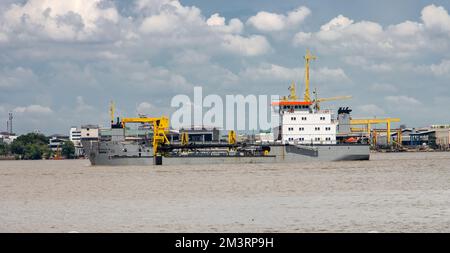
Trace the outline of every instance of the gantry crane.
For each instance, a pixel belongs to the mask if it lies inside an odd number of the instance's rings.
[[[126,123],[147,123],[152,124],[153,128],[153,151],[154,155],[158,154],[159,146],[165,144],[170,144],[170,143],[166,135],[169,131],[169,119],[165,116],[161,116],[163,117],[155,118],[150,118],[146,117],[138,118],[123,118],[122,121],[122,127],[125,128]]]
[[[350,121],[350,125],[365,125],[366,127],[368,136],[370,136],[371,132],[371,125],[376,124],[386,124],[387,142],[388,146],[390,144],[391,128],[391,123],[396,122],[400,122],[400,118],[382,118],[376,119],[351,119]]]

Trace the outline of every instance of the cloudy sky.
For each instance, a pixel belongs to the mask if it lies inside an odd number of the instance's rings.
[[[320,97],[352,95],[354,99],[321,105],[328,107],[344,105],[353,107],[356,117],[400,117],[403,123],[409,126],[450,123],[450,4],[448,0],[425,1],[421,0],[373,1],[350,0],[296,1],[180,0],[137,0],[133,1],[105,0],[1,0],[0,6],[0,130],[6,130],[7,111],[13,111],[15,116],[14,127],[16,132],[21,133],[37,130],[47,134],[67,133],[70,126],[88,123],[106,124],[108,120],[108,104],[111,99],[115,100],[120,114],[130,116],[146,112],[155,116],[173,111],[169,102],[175,94],[192,94],[194,86],[202,86],[205,94],[285,94],[291,81],[297,81],[300,88],[304,87],[302,57],[307,47],[319,58],[312,65],[311,85],[318,89]]]

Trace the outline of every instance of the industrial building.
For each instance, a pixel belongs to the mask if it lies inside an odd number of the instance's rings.
[[[19,136],[17,136],[14,134],[12,134],[8,132],[0,132],[0,142],[4,142],[5,143],[10,144]]]
[[[81,141],[81,129],[80,129],[76,127],[71,127],[69,134],[69,140],[74,144],[75,150],[75,156],[78,157],[83,156],[84,154],[84,152]]]
[[[56,134],[49,136],[49,145],[48,145],[51,150],[56,153],[60,151],[64,142],[69,140],[69,136],[68,136]]]

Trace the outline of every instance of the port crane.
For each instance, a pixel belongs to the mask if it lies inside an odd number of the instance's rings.
[[[154,155],[158,154],[160,145],[170,144],[166,134],[168,134],[169,130],[169,121],[168,117],[164,116],[161,117],[157,117],[153,118],[152,117],[132,118],[122,118],[122,127],[125,128],[126,123],[147,123],[152,125],[153,127],[153,151]]]
[[[314,108],[317,110],[320,110],[320,103],[329,101],[349,99],[353,96],[338,96],[326,98],[317,98],[317,92],[315,89],[313,93],[315,97],[312,101],[310,94],[310,61],[318,58],[312,54],[308,49],[304,57],[305,61],[305,85],[304,98],[301,102],[305,104],[314,104]],[[285,104],[289,101],[294,101],[299,102],[298,97],[296,93],[296,86],[295,82],[292,82],[288,89],[290,92],[288,97],[285,96],[281,99],[283,103],[277,102],[272,105],[278,105]]]
[[[386,124],[386,130],[387,142],[388,146],[390,144],[391,128],[391,124],[394,122],[400,122],[400,118],[375,118],[373,119],[351,119],[350,121],[350,125],[363,125],[367,131],[367,135],[370,136],[371,132],[371,126],[375,124]],[[356,132],[360,129],[353,129],[354,132]]]
[[[160,144],[161,145],[170,143],[166,135],[169,131],[169,119],[165,115],[161,117],[149,117],[127,118],[122,118],[121,125],[122,128],[125,128],[126,123],[147,123],[153,125],[153,152],[155,156],[158,153]],[[111,125],[114,126],[115,109],[115,105],[114,101],[111,101],[109,110],[111,119]]]

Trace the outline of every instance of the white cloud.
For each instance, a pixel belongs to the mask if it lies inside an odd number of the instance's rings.
[[[289,68],[282,66],[274,64],[262,64],[257,67],[250,67],[241,72],[240,75],[246,78],[257,81],[264,80],[273,80],[290,81],[299,80],[303,75],[303,68]]]
[[[419,55],[424,50],[431,52],[447,52],[450,48],[450,17],[444,8],[431,5],[425,7],[422,11],[422,23],[407,21],[384,28],[379,23],[363,20],[357,22],[343,15],[339,15],[323,25],[317,32],[307,33],[300,31],[293,37],[292,41],[295,46],[306,46],[313,47],[324,54],[353,55],[357,55],[366,59],[389,59],[390,61]],[[382,71],[386,71],[386,65],[382,66],[372,66]]]
[[[376,105],[372,104],[365,104],[367,105],[362,105],[357,107],[358,111],[358,113],[362,115],[363,114],[367,115],[371,117],[383,115],[385,114],[385,111],[383,109]]]
[[[33,105],[35,104],[23,107],[17,107],[13,109],[13,112],[18,113],[31,115],[42,114],[50,114],[53,112],[51,108],[39,105]]]
[[[144,33],[151,34],[156,33],[169,35],[175,31],[184,34],[193,31],[199,27],[206,26],[206,24],[200,10],[196,7],[183,6],[179,1],[175,0],[172,1],[168,0],[153,0],[149,1],[139,1],[138,6],[141,12],[146,13],[142,10],[149,9],[148,15],[143,20],[139,27],[139,30]]]
[[[423,24],[422,24],[415,22],[409,21],[405,21],[405,22],[395,25],[389,26],[388,29],[389,32],[400,37],[405,37],[418,35],[423,29]]]
[[[307,44],[308,40],[310,40],[312,36],[312,34],[311,33],[299,32],[295,34],[293,40],[293,45],[296,45]]]
[[[393,85],[384,83],[375,83],[371,85],[369,89],[372,91],[379,92],[397,92],[398,89]]]
[[[85,113],[91,111],[93,111],[95,108],[93,106],[86,104],[83,97],[81,96],[77,96],[76,99],[76,104],[75,111],[78,113]]]
[[[154,115],[158,110],[159,109],[150,103],[146,102],[142,102],[137,106],[136,110],[138,114],[149,115]]]
[[[290,68],[274,64],[262,64],[257,67],[250,67],[241,72],[240,75],[249,79],[257,81],[265,80],[298,81],[303,82],[304,74],[304,68]],[[311,80],[323,83],[326,82],[331,82],[348,81],[350,80],[345,73],[343,69],[337,68],[333,68],[323,67],[316,70],[314,69],[311,70]]]
[[[385,99],[387,102],[393,105],[406,107],[411,106],[415,106],[423,104],[415,98],[403,95],[398,95],[400,96],[386,96]]]
[[[20,88],[29,87],[35,84],[37,80],[37,77],[31,69],[22,67],[17,67],[13,69],[7,68],[5,68],[0,71],[0,90],[8,88],[9,89],[14,88],[12,89]]]
[[[169,33],[173,31],[179,23],[180,21],[177,16],[170,14],[161,14],[159,15],[154,15],[146,18],[142,23],[140,27],[140,31],[144,33]]]
[[[425,26],[430,29],[437,29],[441,31],[450,32],[450,17],[447,11],[444,7],[440,6],[439,7],[432,4],[433,5],[426,6],[422,11],[422,15],[421,17],[423,21]]]
[[[271,13],[263,11],[264,12],[259,12],[254,16],[250,17],[247,22],[247,24],[251,25],[258,29],[258,30],[265,31],[278,31],[284,29],[285,25],[284,16],[279,14]]]
[[[208,26],[212,27],[212,28],[221,32],[230,33],[241,33],[243,30],[243,23],[238,19],[237,18],[231,19],[228,25],[226,25],[224,17],[221,17],[219,13],[215,13],[208,18],[206,22]]]
[[[44,1],[38,0],[30,0],[23,4],[13,4],[4,14],[3,21],[7,30],[13,33],[18,31],[18,36],[23,38],[32,37],[46,37],[56,40],[86,40],[99,33],[101,23],[109,23],[116,24],[119,20],[119,14],[114,6],[106,7],[101,7],[111,3],[104,0],[94,0],[90,1],[78,0],[65,1],[53,0],[48,0]]]
[[[314,70],[311,71],[311,76],[318,81],[321,82],[334,81],[332,82],[341,81],[346,81],[346,82],[350,81],[350,79],[346,74],[343,69],[339,68],[334,68],[322,67],[317,70],[317,72]]]
[[[266,32],[280,31],[288,28],[292,28],[303,22],[306,17],[310,15],[311,11],[307,8],[302,6],[290,12],[285,15],[281,14],[272,13],[264,11],[258,12],[255,16],[251,16],[247,21],[247,24],[261,31]]]
[[[206,64],[209,62],[210,58],[209,54],[204,53],[199,50],[194,50],[188,49],[174,55],[173,60],[175,63],[180,64],[185,64],[189,65],[194,64]]]
[[[224,48],[232,52],[240,54],[247,56],[255,56],[265,54],[271,50],[271,46],[267,40],[264,36],[256,35],[252,35],[248,37],[244,37],[239,35],[225,35],[222,45]]]
[[[450,60],[444,60],[439,64],[432,64],[430,67],[432,73],[438,76],[450,75]]]

